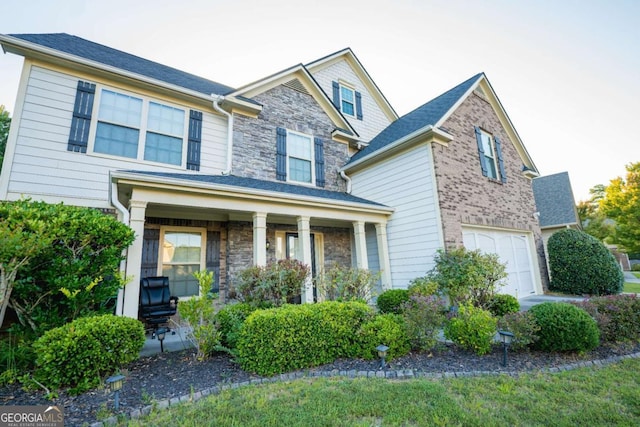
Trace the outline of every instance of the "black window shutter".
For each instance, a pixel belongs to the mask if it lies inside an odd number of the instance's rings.
[[[316,187],[324,187],[325,185],[324,157],[323,140],[317,137],[314,138],[315,156],[315,171]]]
[[[486,161],[483,148],[482,143],[481,131],[479,127],[473,127],[475,128],[475,132],[478,149],[480,159],[480,163],[483,176],[487,177],[488,173],[487,168],[485,162]]]
[[[286,138],[287,134],[286,129],[278,127],[277,129],[276,150],[276,179],[280,181],[286,181],[287,174],[286,167]]]
[[[340,100],[340,90],[339,85],[336,81],[332,81],[333,97],[333,102],[337,109],[341,111]]]
[[[69,139],[68,142],[68,151],[86,153],[88,142],[90,125],[95,93],[96,85],[88,82],[78,81]]]
[[[190,110],[189,128],[189,132],[187,152],[187,169],[192,170],[199,171],[200,169],[201,146],[202,128],[202,123],[203,113],[195,110]]]
[[[494,136],[494,137],[496,152],[498,160],[499,167],[500,177],[502,183],[506,183],[507,179],[505,170],[500,141],[497,136]]]
[[[363,120],[362,105],[361,97],[361,93],[356,91],[355,93],[356,111],[356,116],[358,120]]]

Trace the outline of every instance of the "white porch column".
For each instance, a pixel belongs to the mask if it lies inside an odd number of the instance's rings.
[[[392,288],[391,275],[387,236],[386,223],[376,223],[375,226],[376,230],[378,253],[381,277],[380,277],[382,289],[384,291]]]
[[[362,269],[368,269],[368,263],[366,243],[365,222],[363,221],[353,221],[356,255],[356,264],[357,268]]]
[[[126,270],[126,277],[132,279],[125,285],[124,292],[123,310],[122,315],[127,317],[138,318],[138,311],[140,288],[140,274],[142,258],[143,239],[144,233],[145,213],[147,205],[147,201],[131,200],[129,204],[130,212],[130,220],[129,225],[135,234],[135,239],[131,246],[128,248]]]
[[[259,266],[264,266],[267,264],[266,241],[266,220],[267,214],[263,212],[257,212],[253,214],[253,257],[254,265]]]
[[[312,259],[311,246],[310,223],[310,217],[301,216],[297,218],[298,234],[298,253],[295,255],[297,259],[309,267],[310,271],[305,281],[301,299],[303,303],[313,303],[313,288],[311,274]]]

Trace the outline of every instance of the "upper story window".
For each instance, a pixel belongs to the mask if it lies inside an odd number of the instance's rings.
[[[504,161],[502,155],[501,144],[499,138],[475,126],[476,139],[480,158],[480,164],[483,176],[496,180],[500,180],[502,183],[506,182],[506,175],[504,167]]]
[[[359,120],[363,120],[362,101],[361,93],[357,91],[351,86],[342,82],[332,81],[333,95],[333,100],[334,104],[343,114],[357,118]]]
[[[85,153],[89,149],[96,153],[187,168],[193,170],[199,170],[202,121],[202,112],[191,110],[188,115],[185,109],[104,88],[99,91],[99,101],[94,114],[94,97],[96,93],[96,85],[80,81],[78,85],[71,129],[68,150]],[[89,145],[90,129],[93,129],[93,145]]]
[[[277,128],[276,137],[276,179],[282,181],[288,181],[298,183],[315,185],[319,187],[324,187],[325,183],[324,158],[324,142],[320,138],[282,128]]]

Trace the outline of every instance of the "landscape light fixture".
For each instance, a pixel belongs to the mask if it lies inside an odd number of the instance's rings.
[[[500,330],[498,332],[500,336],[501,340],[503,344],[503,366],[507,367],[507,356],[508,348],[512,341],[514,337],[514,334],[508,331]]]
[[[156,332],[157,339],[160,341],[161,352],[163,352],[163,341],[165,338],[167,330],[166,328],[159,328]]]
[[[267,238],[266,243],[266,250],[269,250],[270,248],[270,242]]]
[[[389,347],[383,344],[382,344],[378,346],[377,345],[376,349],[380,358],[381,364],[381,369],[385,369],[386,363],[385,359],[387,355],[387,351],[389,350]]]
[[[124,380],[126,376],[119,374],[110,377],[106,379],[106,383],[112,393],[114,393],[114,401],[115,411],[119,410],[119,393],[123,386]]]

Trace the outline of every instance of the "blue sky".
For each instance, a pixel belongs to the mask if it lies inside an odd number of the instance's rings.
[[[636,135],[640,114],[640,0],[540,0],[536,1],[506,0],[423,0],[369,1],[220,0],[108,0],[28,0],[3,3],[0,19],[0,34],[66,32],[236,87],[241,86],[296,64],[310,61],[350,46],[400,116],[481,71],[485,72],[542,175],[569,171],[576,200],[587,199],[589,188],[625,174],[625,164],[640,161],[640,138]],[[6,53],[0,56],[0,102],[12,113],[23,59]]]

